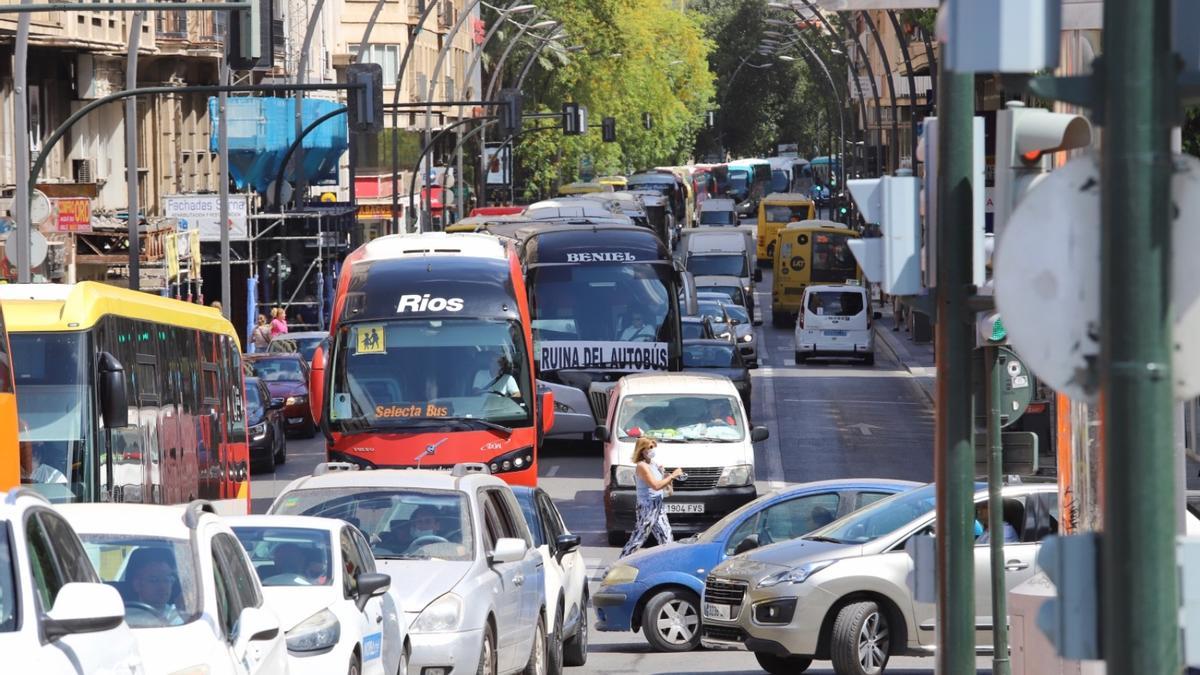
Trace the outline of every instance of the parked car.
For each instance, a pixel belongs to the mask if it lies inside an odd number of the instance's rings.
[[[124,620],[125,608],[116,589],[101,583],[74,530],[43,496],[23,487],[0,493],[0,643],[6,672],[47,674],[114,673],[137,675],[145,672],[137,642]]]
[[[603,631],[642,631],[652,647],[659,651],[689,651],[700,643],[700,600],[707,572],[727,558],[752,548],[788,540],[887,496],[920,486],[913,482],[877,479],[848,479],[807,483],[772,492],[744,505],[696,536],[667,545],[639,551],[618,561],[607,570],[593,600],[596,607],[597,629]]]
[[[280,334],[273,338],[268,345],[267,353],[299,353],[307,363],[311,363],[314,352],[328,336],[328,331],[307,331]]]
[[[935,605],[917,602],[907,581],[914,563],[905,548],[910,538],[933,534],[935,488],[932,484],[880,501],[792,541],[755,549],[728,559],[711,569],[702,600],[702,645],[715,648],[743,648],[752,651],[765,671],[777,674],[802,672],[815,660],[831,659],[837,675],[879,675],[892,655],[929,655],[934,645]],[[1032,577],[1036,570],[1036,558],[1043,538],[1058,531],[1058,491],[1054,482],[1008,484],[1003,490],[1006,543],[1004,549],[1007,591]],[[990,552],[984,536],[975,545],[975,575],[976,647],[982,651],[991,650]],[[976,484],[976,507],[987,502],[986,485]]]
[[[387,591],[404,614],[410,646],[409,668],[414,673],[455,672],[511,673],[533,663],[544,673],[547,651],[543,561],[510,487],[480,464],[458,465],[449,473],[426,470],[361,470],[349,463],[318,464],[312,475],[292,481],[275,499],[268,513],[338,518],[358,527],[368,539],[379,569],[398,581]]]
[[[739,393],[727,377],[687,373],[625,375],[612,392],[606,425],[597,426],[597,438],[604,443],[604,494],[606,529],[610,545],[624,544],[635,522],[636,484],[633,451],[637,439],[644,436],[658,440],[657,459],[669,472],[678,467],[688,474],[687,480],[675,482],[673,495],[664,499],[674,532],[686,533],[701,530],[755,497],[753,443],[768,438],[766,427],[749,428]]]
[[[712,328],[711,321],[703,317],[681,316],[682,336],[683,340],[696,339],[707,340],[716,338]]]
[[[286,441],[285,424],[283,412],[284,401],[273,401],[265,382],[256,377],[246,377],[245,384],[247,425],[249,436],[250,462],[252,468],[258,467],[269,470],[286,462]]]
[[[872,329],[873,315],[868,291],[862,285],[815,285],[807,287],[804,292],[802,308],[799,312],[794,332],[796,364],[800,364],[814,357],[856,357],[868,365],[874,365],[874,333]]]
[[[266,353],[243,355],[245,366],[253,376],[260,378],[266,385],[271,395],[272,402],[282,402],[286,428],[289,433],[298,433],[307,439],[315,436],[316,428],[311,411],[308,388],[308,380],[309,370],[308,363],[300,354]]]
[[[392,581],[388,575],[377,572],[374,557],[363,534],[346,522],[334,519],[297,516],[257,516],[230,517],[226,520],[249,555],[262,586],[267,605],[280,616],[286,637],[290,675],[319,674],[347,672],[353,675],[390,675],[407,672],[408,658],[404,624],[392,597],[386,593]]]
[[[56,507],[78,532],[89,558],[95,561],[100,578],[119,592],[125,603],[127,624],[132,628],[148,673],[207,672],[216,675],[282,675],[287,673],[286,645],[277,615],[265,606],[263,592],[244,549],[210,502],[194,501],[184,506],[104,503],[68,504]]]
[[[515,486],[513,490],[530,530],[534,545],[542,556],[545,566],[545,595],[550,616],[548,624],[551,628],[548,634],[549,656],[546,670],[549,675],[558,675],[564,666],[584,666],[587,660],[588,628],[588,589],[586,565],[579,550],[580,536],[568,532],[562,517],[550,496],[543,489]]]
[[[752,416],[752,383],[749,371],[740,352],[726,340],[720,339],[692,340],[686,338],[683,343],[683,368],[685,372],[696,372],[727,377],[731,380],[741,399],[748,416]]]

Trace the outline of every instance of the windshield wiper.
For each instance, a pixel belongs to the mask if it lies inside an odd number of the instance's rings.
[[[485,419],[472,417],[456,416],[423,416],[421,417],[414,417],[402,418],[408,421],[425,422],[443,422],[465,424],[477,424],[484,427],[501,433],[507,436],[511,436],[513,432],[511,428]]]
[[[842,544],[846,543],[845,541],[831,537],[817,535],[819,536],[804,536],[802,539],[819,542],[838,544]]]
[[[424,554],[380,554],[376,553],[375,557],[386,560],[430,560],[431,556]]]

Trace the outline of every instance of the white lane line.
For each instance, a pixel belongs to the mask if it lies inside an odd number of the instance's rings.
[[[780,431],[778,421],[778,412],[775,394],[774,377],[768,375],[762,378],[765,392],[765,399],[772,413],[769,420],[775,427],[766,441],[766,450],[765,455],[767,467],[766,478],[772,490],[784,487],[784,472],[782,464],[780,441]]]
[[[547,477],[555,477],[558,473],[561,465],[556,464],[551,466],[548,470],[545,475]]]

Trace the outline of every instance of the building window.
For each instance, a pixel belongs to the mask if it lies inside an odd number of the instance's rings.
[[[358,61],[365,63],[375,63],[380,65],[382,69],[383,83],[385,87],[394,87],[396,83],[396,75],[398,70],[400,57],[400,47],[396,45],[389,45],[369,44],[367,48],[367,54]],[[350,45],[350,53],[357,56],[359,49],[358,45]]]

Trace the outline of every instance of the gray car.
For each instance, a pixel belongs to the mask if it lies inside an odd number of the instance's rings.
[[[751,550],[715,566],[707,578],[703,602],[702,644],[712,648],[734,648],[751,650],[767,673],[801,673],[815,660],[831,660],[838,675],[879,675],[892,655],[932,655],[935,642],[934,625],[935,605],[916,602],[907,583],[914,564],[905,547],[912,537],[933,534],[935,485],[887,498],[793,541]],[[1041,539],[1057,532],[1058,496],[1055,483],[1010,484],[1003,489],[1006,585],[1009,590],[1033,576]],[[991,650],[990,556],[985,534],[976,539],[975,560],[976,646],[984,654]],[[977,484],[976,506],[987,502],[985,487]]]
[[[536,662],[535,672],[545,672],[548,650],[543,558],[535,546],[519,505],[509,485],[487,473],[484,465],[457,465],[450,473],[425,470],[360,470],[348,463],[319,464],[312,475],[292,481],[276,498],[268,513],[340,518],[358,527],[367,537],[379,571],[392,576],[391,594],[407,625],[411,672],[512,673]]]

